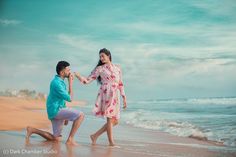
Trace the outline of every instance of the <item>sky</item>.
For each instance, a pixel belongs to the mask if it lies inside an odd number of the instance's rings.
[[[236,0],[230,0],[161,0],[121,0],[117,1],[101,0],[72,0],[68,1],[62,0],[33,1],[29,0],[1,0],[0,5],[0,91],[7,89],[31,89],[48,94],[50,82],[55,74],[55,67],[58,61],[65,60],[70,63],[72,69],[78,71],[83,75],[87,76],[96,65],[99,59],[98,51],[105,47],[111,51],[113,63],[119,64],[123,71],[123,79],[128,100],[142,100],[176,98],[223,97],[236,96]],[[75,79],[74,87],[75,99],[95,99],[99,86],[95,80],[91,85],[83,86]]]

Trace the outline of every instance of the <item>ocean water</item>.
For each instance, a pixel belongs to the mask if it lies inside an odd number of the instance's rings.
[[[230,147],[236,147],[236,98],[234,97],[232,98],[212,98],[190,99],[175,99],[157,100],[129,102],[127,110],[121,114],[121,122],[135,127],[139,127],[149,129],[162,131],[179,136],[201,138],[207,140],[222,142],[226,145]]]

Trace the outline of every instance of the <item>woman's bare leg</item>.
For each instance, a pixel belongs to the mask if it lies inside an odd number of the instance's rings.
[[[95,145],[96,143],[97,138],[105,132],[107,131],[107,123],[105,124],[95,133],[91,135],[90,136],[92,143],[92,145]],[[114,126],[118,124],[118,121],[116,120],[110,120],[112,121],[112,125]]]
[[[91,135],[90,136],[90,137],[92,141],[92,145],[95,145],[96,143],[97,138],[107,130],[107,122],[104,126],[103,124],[103,127],[102,127],[95,133]]]
[[[107,118],[107,133],[109,144],[110,146],[114,146],[115,144],[114,143],[112,131],[112,125],[113,127],[112,123],[112,119],[111,118]]]

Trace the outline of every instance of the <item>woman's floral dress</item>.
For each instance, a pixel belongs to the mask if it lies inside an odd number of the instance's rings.
[[[101,77],[101,81],[102,83],[98,93],[93,112],[96,116],[103,117],[118,119],[120,118],[120,94],[125,97],[124,86],[122,80],[122,73],[121,69],[118,65],[110,64],[105,64],[95,68],[87,79],[88,83],[92,82],[94,80],[99,76]]]

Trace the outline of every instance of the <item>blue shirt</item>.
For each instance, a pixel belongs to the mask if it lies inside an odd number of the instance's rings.
[[[63,79],[58,75],[57,74],[51,82],[50,85],[50,91],[47,100],[46,105],[47,107],[47,111],[48,117],[50,120],[54,118],[57,114],[60,109],[66,107],[65,102],[66,101],[71,102],[71,98],[66,88],[66,85]]]

